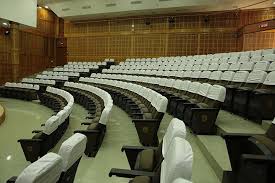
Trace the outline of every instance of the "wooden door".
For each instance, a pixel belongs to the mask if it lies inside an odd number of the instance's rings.
[[[56,65],[59,66],[67,64],[67,39],[65,38],[57,38],[56,47]]]

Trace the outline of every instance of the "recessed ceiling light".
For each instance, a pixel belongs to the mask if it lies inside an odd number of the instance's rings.
[[[12,156],[10,155],[8,156],[7,156],[6,160],[11,160]]]
[[[273,3],[275,6],[275,1]]]
[[[1,23],[6,26],[9,25],[5,22]]]
[[[43,6],[47,9],[50,7],[47,6]]]
[[[40,9],[43,7],[39,6],[37,7]]]

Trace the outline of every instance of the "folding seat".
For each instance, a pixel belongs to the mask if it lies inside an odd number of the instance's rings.
[[[200,76],[202,72],[200,71],[193,71],[191,74],[191,79],[192,81],[196,81],[199,80]]]
[[[108,120],[109,122],[110,113],[112,109],[112,106],[113,104],[106,106],[105,107],[102,112],[100,118],[97,122],[95,121],[94,121],[91,123],[83,123],[81,124],[88,125],[89,125],[86,130],[77,130],[73,132],[75,133],[80,133],[86,135],[87,139],[86,149],[85,150],[85,154],[90,157],[95,157],[103,141],[106,131],[106,127]]]
[[[224,72],[223,72],[220,78],[220,81],[216,84],[218,85],[225,86],[230,84],[235,74],[235,72],[231,71],[226,71]]]
[[[198,103],[190,105],[187,106],[184,112],[184,122],[189,125],[193,132],[197,134],[210,134],[214,132],[215,130],[215,122],[221,106],[224,101],[226,93],[226,91],[225,87],[217,85],[213,85],[209,90],[207,95],[203,100]]]
[[[26,160],[32,162],[36,161],[38,158],[43,156],[52,148],[54,144],[53,142],[57,135],[56,131],[58,127],[58,122],[59,120],[57,116],[53,116],[47,120],[45,124],[45,126],[43,130],[35,130],[32,132],[37,134],[32,137],[32,139],[19,139],[18,142],[20,143],[24,153]]]
[[[43,182],[54,183],[58,182],[62,171],[62,162],[63,164],[62,158],[57,154],[53,153],[49,153],[39,159],[28,166],[20,173],[18,177],[15,176],[10,178],[7,182],[8,183],[39,183]]]
[[[231,56],[228,60],[228,62],[229,64],[238,63],[239,59],[239,56]]]
[[[160,123],[165,113],[167,108],[168,102],[167,98],[161,95],[156,93],[156,95],[152,102],[152,106],[154,107],[154,110],[148,113],[144,113],[142,119],[133,119],[132,121],[135,125],[141,144],[146,145],[154,145],[158,144],[158,139],[157,134]]]
[[[250,59],[250,62],[258,62],[262,61],[262,57],[263,59],[262,55],[252,55]]]
[[[245,63],[250,61],[250,56],[242,55],[239,59],[238,61],[241,63]]]
[[[210,74],[209,78],[208,83],[213,84],[215,84],[219,82],[221,78],[222,72],[220,71],[214,71]]]
[[[207,71],[209,67],[209,64],[207,64],[203,63],[201,66],[200,70],[203,71]]]
[[[64,182],[69,183],[73,183],[74,181],[75,175],[77,171],[78,166],[82,156],[84,153],[87,139],[85,135],[78,133],[76,133],[62,143],[58,153],[62,158],[63,162],[62,167],[62,172],[58,182],[62,183]]]
[[[252,71],[254,67],[255,63],[253,62],[246,62],[242,63],[239,70],[242,71]]]
[[[242,63],[233,63],[229,66],[228,70],[231,71],[236,71],[240,70],[241,64]]]
[[[185,139],[186,135],[186,128],[183,122],[177,118],[173,118],[169,124],[169,125],[161,143],[157,147],[135,146],[123,146],[121,150],[125,153],[129,163],[131,170],[143,171],[152,172],[156,172],[160,166],[162,161],[166,156],[166,154],[169,149],[173,139],[177,137]]]
[[[211,85],[207,83],[202,83],[204,84],[199,85],[199,87],[195,92],[193,96],[188,99],[183,101],[178,104],[176,109],[175,116],[176,116],[180,119],[183,119],[183,115],[187,105],[200,102],[201,101],[205,98],[207,94],[209,89],[212,85]]]
[[[227,63],[222,63],[221,65],[220,63],[218,70],[221,71],[227,71],[228,70],[230,65]]]
[[[260,62],[256,62],[256,64],[254,66],[253,70],[256,70],[267,71],[270,65],[270,63],[266,61],[262,61]]]
[[[248,77],[249,73],[248,71],[237,71],[234,76],[231,83],[230,84],[225,86],[226,88],[226,96],[225,100],[223,104],[224,109],[231,111],[232,109],[233,101],[234,97],[234,93],[237,88],[243,86],[243,85],[246,81]]]
[[[200,76],[199,81],[202,82],[207,82],[210,76],[211,72],[212,71],[203,71]]]
[[[261,135],[253,134],[241,134],[237,133],[227,134],[223,134],[223,137],[226,141],[232,168],[232,172],[235,179],[235,182],[240,183],[246,182],[257,183],[272,183],[275,171],[274,157],[275,153],[274,146],[275,148],[275,140],[274,136],[275,126],[275,118],[267,130],[265,134]]]
[[[274,62],[275,60],[275,54],[273,53],[274,54],[269,54],[263,55],[262,61]]]
[[[251,96],[252,91],[261,87],[261,85],[264,81],[267,75],[268,74],[264,71],[257,70],[253,70],[248,76],[246,83],[241,87],[237,88],[234,93],[233,104],[233,112],[243,116],[247,116],[247,110],[249,99],[250,94]]]
[[[212,63],[211,65],[210,63],[208,70],[210,71],[214,71],[218,70],[219,64],[217,63]]]
[[[271,62],[271,65],[270,63],[269,67],[267,71],[270,72],[275,71],[275,62]]]
[[[179,178],[188,179],[186,180],[191,180],[193,159],[193,154],[191,146],[188,141],[179,137],[175,137],[172,141],[168,150],[165,158],[161,163],[160,167],[158,168],[156,172],[140,171],[127,170],[115,169],[111,169],[109,175],[110,177],[114,175],[121,177],[130,178],[135,178],[131,181],[134,183],[173,183],[173,181]]]
[[[185,81],[181,89],[183,91],[179,93],[178,96],[174,97],[171,98],[170,105],[170,109],[169,111],[171,115],[176,116],[177,116],[177,110],[178,106],[185,102],[189,99],[194,97],[196,94],[201,84],[199,82],[195,82]]]
[[[251,119],[256,122],[261,123],[263,119],[264,120],[271,120],[274,118],[275,114],[274,110],[275,102],[275,93],[274,95],[275,89],[275,71],[271,71],[267,76],[261,87],[252,91],[252,92],[249,97],[248,108],[247,114],[249,119]]]

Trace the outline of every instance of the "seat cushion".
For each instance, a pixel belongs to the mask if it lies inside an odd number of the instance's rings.
[[[131,182],[132,183],[150,183],[151,182],[149,177],[145,176],[138,176],[134,178]]]
[[[142,151],[138,154],[135,165],[135,170],[149,171],[153,171],[154,167],[154,150],[150,149],[147,149]]]
[[[205,103],[198,103],[197,105],[201,108],[209,108],[209,105]]]
[[[263,144],[271,151],[274,156],[275,154],[275,142],[273,141],[269,138],[263,135],[257,135],[253,136],[253,137]]]
[[[146,111],[143,115],[144,119],[152,119],[152,113],[146,113]]]
[[[91,123],[87,128],[87,130],[98,130],[99,128],[99,123]]]

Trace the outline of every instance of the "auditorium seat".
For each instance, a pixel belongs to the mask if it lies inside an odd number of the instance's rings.
[[[234,96],[234,92],[236,89],[237,88],[243,86],[243,85],[246,81],[249,74],[249,72],[247,71],[237,71],[234,76],[231,83],[230,84],[225,86],[226,88],[226,95],[225,100],[223,104],[223,108],[229,111],[232,111],[233,100]]]
[[[78,133],[76,133],[62,143],[58,153],[62,158],[63,163],[62,164],[62,172],[60,177],[58,183],[73,183],[74,181],[76,172],[82,156],[84,153],[86,145],[87,140],[86,136]]]
[[[185,138],[186,136],[186,128],[184,124],[181,120],[180,121],[176,118],[172,119],[169,125],[161,143],[160,143],[158,147],[132,146],[123,146],[121,150],[125,151],[131,170],[145,171],[152,172],[156,172],[164,158],[165,158],[166,154],[169,149],[170,145],[172,141],[175,137]]]
[[[261,88],[261,85],[264,81],[267,75],[268,74],[264,71],[258,70],[253,70],[248,76],[248,77],[245,84],[242,86],[237,88],[234,93],[233,104],[232,108],[233,112],[239,115],[247,117],[247,106],[248,105],[250,96],[252,91],[256,89]]]
[[[274,118],[275,114],[274,110],[275,104],[275,71],[271,71],[273,72],[268,73],[265,80],[261,86],[260,88],[254,90],[251,94],[249,98],[248,107],[248,113],[247,111],[248,118],[260,123],[264,120],[271,120]]]
[[[265,135],[245,134],[224,133],[223,136],[226,141],[234,176],[234,182],[239,183],[247,182],[254,183],[272,183],[273,181],[275,170],[275,134],[275,118],[267,131]]]
[[[178,104],[175,111],[174,116],[178,117],[178,118],[182,119],[185,117],[183,116],[186,108],[189,104],[193,104],[197,103],[201,101],[205,98],[208,93],[209,90],[212,85],[207,83],[202,83],[197,90],[195,95],[194,96],[189,98],[190,99],[185,100],[182,102],[178,103]]]
[[[132,170],[111,169],[109,175],[110,177],[114,175],[121,177],[129,178],[133,178],[132,182],[143,183],[141,182],[158,183],[169,183],[173,181],[178,178],[182,178],[187,180],[191,180],[192,173],[193,155],[192,149],[188,141],[179,137],[175,137],[172,141],[164,159],[161,164],[161,165],[156,172],[152,172]]]
[[[54,183],[58,182],[62,171],[62,157],[57,154],[53,153],[49,153],[39,159],[28,166],[20,173],[18,177],[13,177],[8,180],[7,183],[40,183],[45,182],[50,183]]]
[[[207,95],[206,98],[196,104],[188,105],[184,113],[184,122],[189,125],[193,132],[197,134],[206,134],[213,133],[213,130],[215,130],[215,122],[221,106],[224,101],[226,93],[226,89],[224,87],[217,85],[213,85],[209,90]]]

